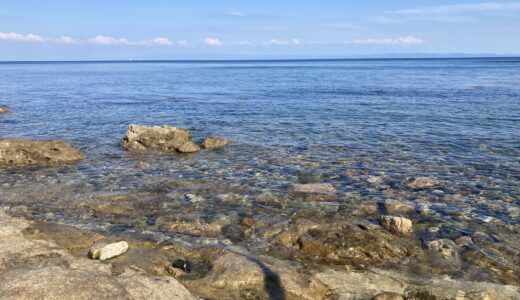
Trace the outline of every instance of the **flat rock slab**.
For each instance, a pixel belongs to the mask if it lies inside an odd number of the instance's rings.
[[[344,272],[331,270],[317,274],[317,278],[333,290],[334,295],[334,299],[345,300],[355,300],[370,299],[383,293],[389,296],[393,294],[398,300],[399,295],[403,295],[405,299],[466,299],[470,300],[497,299],[511,299],[520,300],[519,286],[493,284],[491,283],[454,280],[446,277],[425,279],[427,278],[412,277],[389,271],[385,271],[377,269],[359,272]],[[378,299],[393,299],[387,297]]]
[[[129,125],[126,133],[121,142],[122,147],[127,150],[136,153],[143,153],[151,151],[156,151],[170,153],[191,153],[200,151],[200,147],[193,142],[191,133],[188,129],[173,127],[167,125],[159,126],[151,126]]]
[[[295,192],[300,193],[321,193],[328,194],[337,192],[333,185],[326,183],[312,183],[308,184],[293,184],[291,189]]]
[[[94,259],[105,260],[113,258],[123,254],[127,252],[129,247],[128,243],[124,241],[119,242],[107,244],[108,243],[104,243],[93,246],[90,250],[88,254],[89,258]]]
[[[17,139],[0,139],[0,166],[14,166],[37,165],[41,165],[59,163],[68,163],[82,160],[86,157],[81,151],[75,148],[69,143],[62,141],[40,141]]]

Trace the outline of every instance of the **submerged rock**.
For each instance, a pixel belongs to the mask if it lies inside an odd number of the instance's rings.
[[[229,144],[229,141],[218,136],[211,136],[207,138],[202,142],[202,147],[206,149],[216,148],[223,147]]]
[[[74,162],[77,161],[82,160],[86,157],[81,151],[75,148],[70,144],[63,141],[40,141],[17,139],[0,139],[0,166],[40,165],[45,164]]]
[[[89,258],[93,259],[106,260],[123,254],[127,252],[129,247],[127,242],[122,241],[117,243],[105,244],[101,244],[93,246],[90,250],[88,254]]]
[[[178,152],[183,153],[190,153],[199,151],[201,149],[192,140],[192,135],[188,129],[173,127],[167,125],[150,127],[137,125],[129,125],[126,133],[121,142],[122,147],[125,149],[135,153],[143,153],[149,151],[158,151],[172,153]]]
[[[412,189],[425,189],[434,187],[438,185],[439,184],[438,181],[435,180],[430,178],[424,177],[420,177],[418,178],[417,178],[408,183],[407,186]]]
[[[0,114],[2,114],[10,112],[10,108],[7,106],[0,106]]]
[[[299,193],[335,193],[336,189],[331,184],[325,183],[310,183],[308,184],[293,184],[292,187],[293,191]]]
[[[412,220],[403,217],[389,216],[382,216],[380,219],[381,225],[386,229],[394,233],[404,233],[402,234],[411,233],[413,230]]]

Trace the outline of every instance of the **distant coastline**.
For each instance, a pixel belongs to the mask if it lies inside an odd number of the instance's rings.
[[[483,59],[516,59],[520,58],[520,54],[516,55],[470,54],[439,54],[435,55],[421,54],[406,55],[402,54],[387,54],[385,55],[375,55],[340,57],[321,57],[313,58],[309,57],[291,58],[254,58],[248,59],[244,58],[228,59],[126,59],[111,59],[89,60],[4,60],[0,60],[0,64],[46,63],[132,63],[233,63],[256,62],[293,62],[346,61],[366,61],[389,60],[460,60]]]

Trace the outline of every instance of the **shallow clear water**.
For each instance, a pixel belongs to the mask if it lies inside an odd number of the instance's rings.
[[[463,233],[486,230],[482,224],[496,224],[500,227],[520,224],[520,58],[486,59],[284,61],[246,62],[11,63],[0,64],[0,103],[11,107],[12,112],[0,117],[0,136],[4,138],[65,139],[86,152],[88,158],[78,165],[49,167],[0,169],[0,205],[28,207],[34,217],[56,221],[81,222],[108,228],[136,228],[138,223],[145,229],[156,230],[151,220],[166,215],[199,219],[224,214],[254,213],[280,222],[291,213],[303,210],[332,212],[342,210],[357,215],[364,203],[383,203],[390,200],[403,201],[416,207],[410,217],[428,212],[430,217]],[[234,142],[227,148],[190,155],[160,155],[132,156],[120,148],[119,141],[131,123],[150,125],[167,124],[190,129],[197,140],[216,133]],[[88,203],[94,196],[129,192],[137,197],[130,202],[136,209],[118,215],[93,212]],[[333,184],[338,190],[333,200],[315,201],[290,193],[290,185],[297,182],[320,182]],[[437,188],[417,191],[408,189],[406,183],[417,177],[429,177],[441,182]],[[194,207],[183,198],[184,193],[201,194],[207,201]],[[243,202],[221,201],[224,194],[239,194]],[[380,185],[370,183],[370,176],[381,178]]]

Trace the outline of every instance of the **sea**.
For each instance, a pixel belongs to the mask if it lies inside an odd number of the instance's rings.
[[[0,206],[33,219],[95,229],[112,234],[123,232],[152,232],[196,243],[198,236],[163,231],[155,222],[163,216],[199,223],[218,221],[233,223],[239,216],[248,215],[282,225],[293,214],[305,211],[323,216],[362,217],[377,225],[377,215],[394,214],[410,218],[415,223],[444,226],[445,237],[469,236],[484,232],[492,245],[481,249],[493,261],[519,274],[520,238],[520,58],[506,58],[299,60],[233,61],[114,61],[90,62],[0,62],[0,105],[8,105],[12,112],[0,116],[0,138],[15,138],[68,141],[86,153],[86,159],[78,164],[0,168]],[[218,135],[231,141],[228,147],[191,154],[130,154],[119,146],[129,124],[174,126],[190,129],[196,142],[210,135]],[[298,184],[331,184],[336,191],[327,197],[294,193],[293,185]],[[126,210],[104,210],[98,201],[108,195],[128,195]],[[418,178],[427,178],[436,181],[435,187],[414,190],[409,183]],[[401,204],[411,209],[394,212],[384,203]],[[248,240],[237,244],[253,248],[262,241]],[[216,235],[216,241],[222,242],[227,237]],[[193,195],[203,198],[194,205]]]

